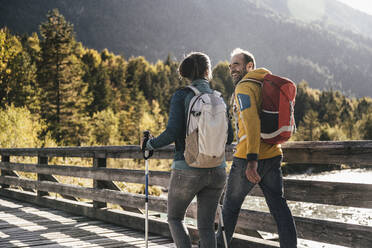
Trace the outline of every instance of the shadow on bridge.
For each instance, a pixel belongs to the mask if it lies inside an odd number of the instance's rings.
[[[145,247],[144,234],[141,232],[91,219],[81,216],[74,216],[65,212],[36,206],[2,197],[0,197],[0,247],[8,248],[13,247],[110,247]],[[171,240],[157,235],[149,235],[149,247],[170,247]]]

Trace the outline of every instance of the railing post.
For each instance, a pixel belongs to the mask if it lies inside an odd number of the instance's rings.
[[[1,158],[1,162],[10,162],[10,156],[6,156],[2,155]],[[11,175],[7,170],[1,169],[1,176]],[[9,185],[3,184],[1,184],[1,187],[4,188],[9,188]]]
[[[107,163],[107,159],[105,158],[100,158],[94,157],[93,166],[93,168],[106,168]],[[93,185],[94,189],[102,189],[106,188],[105,185],[105,181],[97,180],[93,180]],[[106,208],[108,203],[104,202],[93,201],[93,207],[96,208]]]
[[[48,163],[48,157],[40,156],[38,156],[38,164],[40,164],[47,165]],[[37,176],[37,180],[40,181],[47,180],[46,176],[43,174],[39,174],[38,172]],[[48,192],[42,191],[37,190],[37,196],[40,197],[48,195]]]

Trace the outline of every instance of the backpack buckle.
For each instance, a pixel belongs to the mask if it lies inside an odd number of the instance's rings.
[[[201,112],[199,111],[191,111],[191,114],[196,117],[200,116],[201,114]]]

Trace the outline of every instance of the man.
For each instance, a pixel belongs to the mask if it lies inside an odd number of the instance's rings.
[[[232,53],[231,57],[230,72],[235,85],[234,100],[234,113],[236,117],[238,142],[227,184],[226,190],[223,203],[223,217],[227,240],[230,244],[242,204],[246,196],[257,183],[258,183],[262,190],[271,213],[276,222],[280,241],[280,247],[291,248],[297,246],[296,230],[293,218],[289,208],[283,195],[283,180],[280,166],[282,159],[282,153],[281,146],[268,144],[263,142],[260,137],[260,121],[261,87],[258,83],[252,82],[239,82],[246,79],[251,79],[262,81],[265,75],[271,72],[263,68],[255,69],[255,60],[252,54],[237,47]],[[217,234],[218,247],[224,247],[223,237],[220,225]]]

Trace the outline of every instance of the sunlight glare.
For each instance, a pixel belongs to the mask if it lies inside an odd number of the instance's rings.
[[[56,243],[64,246],[75,247],[79,247],[77,246],[83,247],[87,247],[93,245],[89,242],[85,242],[85,241],[78,238],[75,238],[69,235],[65,234],[61,232],[52,232],[48,233],[44,233],[39,236],[41,236],[47,239],[51,240]],[[93,247],[102,248],[104,247],[102,246],[101,246],[98,245]]]
[[[23,212],[39,216],[50,220],[64,224],[73,224],[77,223],[77,221],[70,218],[66,218],[62,216],[53,214],[53,213],[46,211],[42,211],[32,207],[27,207],[20,210],[23,211]]]
[[[21,218],[16,216],[17,215],[10,214],[6,212],[0,211],[0,219],[4,222],[6,222],[10,224],[18,227],[25,230],[30,231],[35,231],[46,230],[47,228]]]
[[[372,3],[371,1],[363,0],[337,0],[357,10],[361,11],[370,15],[372,15]]]
[[[2,239],[7,238],[10,236],[0,231],[0,238]]]
[[[290,12],[292,16],[305,22],[309,22],[321,20],[323,17],[325,13],[325,4],[324,0],[314,0],[310,1],[306,0],[287,0],[287,5]]]

